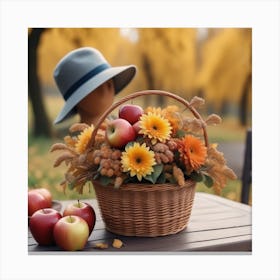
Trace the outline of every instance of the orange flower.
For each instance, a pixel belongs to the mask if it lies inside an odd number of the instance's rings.
[[[207,150],[203,143],[200,139],[195,137],[191,135],[186,135],[183,139],[179,141],[179,150],[181,157],[185,164],[188,173],[198,170],[201,166],[205,162],[207,154]]]
[[[170,122],[172,129],[172,134],[175,135],[178,130],[182,125],[182,123],[179,112],[179,108],[178,107],[174,105],[169,105],[171,106],[168,106],[164,109],[162,111],[163,116]]]

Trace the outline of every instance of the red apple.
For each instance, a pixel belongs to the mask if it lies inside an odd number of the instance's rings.
[[[111,147],[120,148],[124,146],[129,142],[134,140],[136,136],[135,132],[132,126],[128,121],[124,119],[119,118],[111,121],[108,121],[106,132],[106,138]]]
[[[52,204],[52,202],[48,200],[40,193],[33,190],[29,190],[31,191],[28,191],[28,216],[30,216],[35,212],[40,209],[47,208],[51,208]]]
[[[89,228],[87,222],[82,218],[78,216],[73,215],[63,217],[55,224],[53,234],[54,232],[54,238],[57,245],[61,248],[68,251],[74,251],[83,249],[88,239],[89,235]]]
[[[120,107],[119,112],[119,118],[121,118],[126,120],[132,125],[138,121],[143,113],[144,113],[143,109],[139,106],[137,105],[127,104]]]
[[[29,223],[29,227],[32,234],[34,238],[40,246],[41,245],[51,245],[55,243],[53,233],[54,226],[57,222],[62,216],[61,215],[57,210],[50,208],[44,208],[46,209],[41,209],[36,211],[31,217]]]
[[[95,212],[93,208],[90,204],[83,202],[81,202],[78,200],[79,201],[73,204],[68,204],[65,209],[63,213],[63,216],[75,215],[80,217],[84,219],[88,224],[89,228],[89,235],[90,235],[95,225],[96,219],[96,217]]]
[[[52,195],[50,191],[48,189],[44,188],[39,188],[31,190],[32,191],[38,192],[44,196],[46,200],[48,200],[51,204],[52,202]]]
[[[138,135],[141,128],[140,127],[140,121],[138,121],[132,125],[135,131],[136,135]]]

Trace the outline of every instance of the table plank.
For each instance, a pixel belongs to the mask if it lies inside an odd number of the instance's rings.
[[[191,217],[187,228],[177,234],[160,237],[132,237],[120,236],[110,232],[105,229],[105,225],[101,217],[101,214],[96,200],[86,200],[94,207],[97,217],[96,225],[83,251],[74,253],[106,254],[111,253],[148,252],[194,252],[198,251],[213,252],[252,252],[252,230],[251,207],[247,205],[235,202],[218,196],[196,192]],[[29,254],[34,254],[38,253],[43,254],[54,251],[58,253],[62,251],[56,246],[38,246],[29,231],[28,236],[28,248]],[[124,245],[120,250],[112,247],[113,238],[118,238],[122,240]],[[104,242],[109,245],[109,249],[103,250],[94,248],[95,244],[99,242]],[[68,203],[72,203],[74,201],[62,201],[62,211]]]

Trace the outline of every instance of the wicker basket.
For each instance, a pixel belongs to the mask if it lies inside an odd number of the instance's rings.
[[[123,185],[117,189],[110,185],[106,186],[101,185],[98,181],[93,181],[93,184],[103,220],[108,231],[121,235],[150,237],[163,236],[177,233],[182,230],[187,226],[191,213],[195,192],[195,182],[191,180],[187,180],[186,185],[181,187],[174,184],[131,184]],[[89,147],[94,144],[96,134],[98,129],[102,123],[111,112],[120,105],[131,99],[141,96],[154,94],[168,96],[184,104],[193,114],[196,118],[201,119],[199,113],[184,99],[169,92],[150,90],[130,94],[112,105],[100,118],[92,134],[91,140],[89,142]],[[205,127],[203,127],[205,145],[208,146],[208,139]]]
[[[171,184],[155,185],[140,184],[134,185],[130,184],[124,185],[117,189],[111,186],[104,187],[98,182],[93,182],[99,206],[101,210],[102,217],[108,230],[114,233],[127,236],[143,236],[150,237],[174,234],[184,229],[187,225],[191,213],[195,191],[195,182],[189,180],[184,187],[175,186]]]

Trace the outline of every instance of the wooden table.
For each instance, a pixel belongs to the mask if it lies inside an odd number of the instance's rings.
[[[145,238],[143,237],[127,237],[114,234],[107,231],[101,217],[96,199],[87,201],[94,207],[97,217],[97,221],[94,229],[83,251],[75,252],[66,252],[70,254],[110,254],[145,253],[166,253],[195,252],[199,251],[208,252],[245,252],[250,253],[252,250],[252,231],[251,208],[250,206],[232,201],[218,196],[196,192],[195,199],[190,220],[187,228],[179,233],[170,236]],[[49,254],[54,251],[58,254],[61,253],[67,253],[62,251],[56,246],[44,247],[46,246],[38,246],[28,229],[28,250],[29,254]],[[122,240],[124,244],[123,248],[117,249],[112,246],[112,241],[116,238]],[[96,249],[94,245],[100,242],[106,242],[110,246],[106,249]],[[74,201],[61,201],[62,207],[61,212],[65,206]]]

